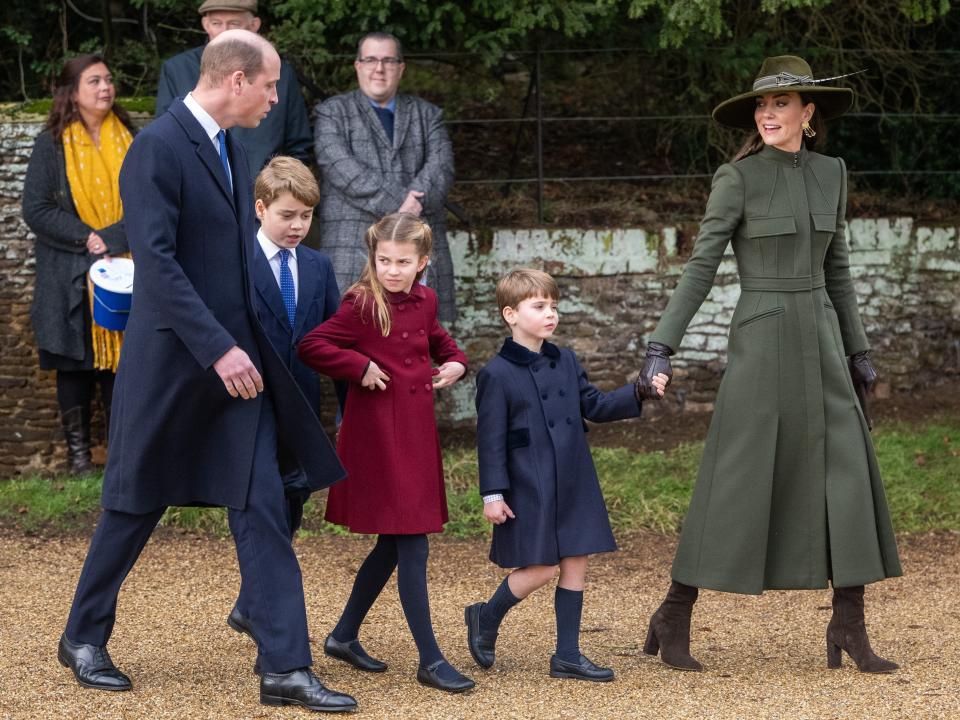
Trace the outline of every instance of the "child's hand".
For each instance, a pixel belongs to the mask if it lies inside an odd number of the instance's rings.
[[[497,525],[502,524],[509,518],[511,519],[515,518],[514,513],[504,501],[496,501],[484,504],[484,517],[490,522]]]
[[[662,373],[659,373],[652,379],[651,383],[654,388],[660,397],[664,396],[666,386],[670,383],[670,378],[666,375]]]
[[[434,389],[438,389],[450,386],[460,379],[466,371],[466,367],[461,363],[453,361],[445,363],[436,370],[433,379],[433,385]]]
[[[371,360],[361,381],[362,386],[371,390],[379,389],[386,390],[386,382],[390,380],[389,375],[382,371],[375,362]]]

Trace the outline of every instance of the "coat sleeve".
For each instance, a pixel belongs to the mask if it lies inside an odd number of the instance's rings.
[[[468,358],[449,334],[440,324],[437,317],[437,309],[438,301],[435,294],[432,299],[433,309],[433,320],[428,339],[431,357],[439,364],[450,362],[459,362],[468,368]]]
[[[357,331],[360,320],[357,316],[358,310],[351,296],[343,301],[335,314],[305,335],[298,344],[298,356],[303,363],[317,371],[337,380],[360,382],[370,361],[369,357],[353,349],[357,341]]]
[[[158,117],[165,113],[177,95],[172,69],[169,61],[162,63],[158,84],[155,107],[155,117]]]
[[[640,416],[642,407],[635,397],[633,384],[626,385],[609,392],[603,392],[589,382],[587,374],[578,361],[574,354],[570,352],[577,374],[579,388],[580,408],[582,417],[593,422],[601,423],[633,418]]]
[[[58,201],[59,186],[57,154],[54,141],[48,132],[37,137],[29,162],[24,184],[22,207],[24,221],[37,236],[37,240],[58,250],[80,254],[87,253],[86,240],[92,229],[75,214],[64,210]]]
[[[171,328],[198,363],[206,370],[237,343],[230,333],[222,326],[201,298],[176,258],[183,170],[172,147],[156,134],[141,133],[134,142],[121,169],[120,188],[125,211],[127,234],[136,263],[135,291],[146,296],[155,312],[154,328]]]
[[[374,216],[379,217],[395,212],[402,204],[406,196],[406,190],[391,177],[363,162],[362,158],[355,156],[348,142],[348,119],[341,109],[342,99],[335,98],[320,105],[317,112],[315,146],[316,161],[323,174],[323,180],[337,190],[350,205]]]
[[[846,166],[843,160],[838,158],[840,169],[840,196],[837,214],[837,230],[827,249],[824,265],[826,289],[837,314],[845,355],[852,355],[869,349],[869,345],[858,309],[857,299],[850,273],[849,250],[846,238],[847,180]]]
[[[325,272],[325,290],[324,309],[322,317],[322,323],[334,316],[340,302],[340,293],[332,263],[326,256],[321,256]],[[348,383],[342,380],[333,380],[334,387],[341,413],[344,411],[347,397]]]
[[[107,254],[114,255],[119,255],[129,252],[129,246],[126,235],[125,228],[125,222],[121,219],[120,221],[102,229],[97,232],[103,240],[107,247]]]
[[[285,117],[284,135],[282,147],[283,154],[297,158],[306,164],[310,164],[313,139],[305,102],[294,69],[289,63],[285,63],[288,77],[286,96],[283,100],[285,107]]]
[[[410,190],[422,191],[425,196],[420,200],[425,210],[432,213],[442,210],[454,178],[454,160],[452,146],[440,109],[431,106],[424,140],[426,153],[426,161],[410,183]]]
[[[679,347],[689,323],[711,290],[718,267],[734,232],[742,220],[744,203],[744,184],[739,170],[732,164],[724,164],[719,168],[714,177],[706,210],[692,254],[658,324],[648,341],[661,343],[676,351]]]
[[[489,372],[482,370],[477,374],[477,387],[476,400],[477,420],[476,443],[478,455],[479,475],[479,488],[481,496],[497,493],[505,493],[509,491],[510,485],[507,463],[507,437],[509,417],[509,407],[501,383]]]

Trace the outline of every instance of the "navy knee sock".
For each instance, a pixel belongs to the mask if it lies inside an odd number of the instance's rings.
[[[346,642],[356,639],[362,622],[397,566],[397,551],[394,537],[389,535],[381,535],[373,548],[358,570],[352,591],[338,623],[331,634],[338,642]]]
[[[480,614],[480,630],[487,632],[496,632],[508,611],[515,605],[520,602],[520,598],[515,597],[509,587],[508,578],[505,578],[497,589],[487,602],[483,604]]]
[[[557,586],[555,594],[555,607],[557,630],[557,636],[556,655],[562,660],[569,662],[578,662],[580,657],[579,640],[580,627],[583,603],[583,592],[570,590]]]

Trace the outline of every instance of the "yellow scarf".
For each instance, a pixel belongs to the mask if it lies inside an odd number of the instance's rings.
[[[81,220],[96,231],[122,220],[123,210],[119,190],[119,171],[133,136],[112,111],[104,120],[100,129],[100,147],[96,146],[83,123],[77,119],[64,130],[62,138],[68,182],[75,207]],[[92,331],[95,369],[117,371],[123,332],[108,330],[92,322]],[[88,278],[88,292],[92,316],[93,288]]]

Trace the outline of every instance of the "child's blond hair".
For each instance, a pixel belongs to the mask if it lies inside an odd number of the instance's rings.
[[[359,280],[348,289],[346,294],[353,294],[359,299],[361,316],[364,311],[368,299],[372,299],[372,317],[378,322],[383,336],[387,338],[391,329],[391,317],[385,289],[378,279],[376,271],[376,260],[377,246],[380,241],[392,241],[400,244],[409,243],[415,246],[418,258],[429,257],[432,249],[433,238],[431,228],[417,216],[406,213],[394,213],[386,216],[367,229],[364,239],[368,249],[368,258]],[[419,283],[427,266],[416,274],[414,282]]]
[[[285,193],[289,193],[299,202],[311,208],[316,206],[321,198],[318,184],[312,172],[298,159],[287,156],[276,156],[267,163],[256,177],[254,188],[254,199],[262,201],[267,207]]]
[[[555,301],[559,300],[559,288],[554,278],[547,273],[533,268],[520,268],[512,271],[502,278],[497,284],[495,292],[501,318],[506,323],[502,313],[507,306],[516,309],[520,302],[531,297],[541,297]]]

